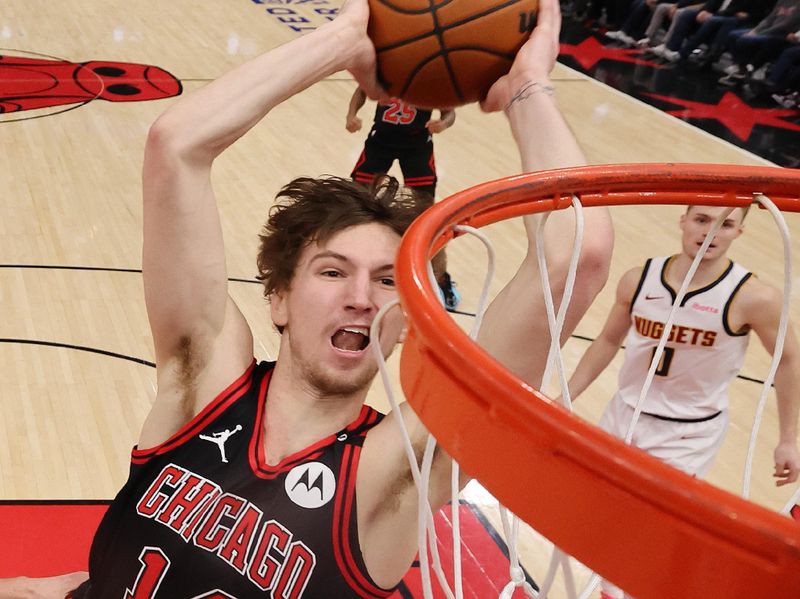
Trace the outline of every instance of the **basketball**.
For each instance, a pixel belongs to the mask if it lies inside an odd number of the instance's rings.
[[[370,14],[368,33],[376,48],[379,78],[389,93],[413,105],[424,108],[450,108],[483,99],[494,82],[508,71],[518,50],[528,38],[534,26],[538,0],[369,0]]]

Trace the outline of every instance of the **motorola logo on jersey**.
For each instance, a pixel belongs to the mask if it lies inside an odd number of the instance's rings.
[[[290,471],[285,480],[285,487],[287,495],[294,503],[302,507],[312,509],[318,508],[326,504],[333,498],[336,488],[336,481],[332,470],[324,464],[319,462],[311,462],[297,466]]]

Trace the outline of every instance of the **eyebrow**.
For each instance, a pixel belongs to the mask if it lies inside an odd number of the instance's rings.
[[[346,262],[351,262],[346,256],[329,250],[323,250],[314,255],[309,262],[309,264],[321,259],[330,258]]]
[[[323,250],[314,255],[309,261],[309,267],[317,260],[332,259],[347,263],[352,265],[352,261],[346,256],[330,250]],[[394,263],[386,264],[373,269],[373,272],[381,272],[394,270]]]
[[[696,215],[700,216],[716,221],[716,217],[713,216],[705,213],[699,212],[695,212]],[[735,223],[736,219],[730,216],[725,218],[723,222],[723,224],[728,222]]]

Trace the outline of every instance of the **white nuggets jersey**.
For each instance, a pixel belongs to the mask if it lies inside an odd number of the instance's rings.
[[[730,307],[735,295],[752,274],[732,261],[722,275],[709,285],[687,293],[678,311],[651,387],[643,404],[643,412],[670,420],[697,420],[711,417],[728,407],[727,388],[742,366],[750,330],[732,331],[728,320]],[[671,256],[648,259],[631,303],[631,327],[625,342],[624,363],[619,375],[619,397],[628,405],[635,407],[677,292],[667,283],[665,273],[672,260]]]

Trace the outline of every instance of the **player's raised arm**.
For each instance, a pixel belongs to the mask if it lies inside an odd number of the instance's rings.
[[[482,106],[484,110],[505,110],[520,154],[524,172],[583,165],[586,158],[558,108],[550,78],[559,50],[560,10],[556,0],[540,1],[537,25],[528,42],[521,48],[509,73],[494,84]],[[524,219],[529,242],[528,253],[515,277],[493,302],[487,314],[479,341],[493,356],[531,384],[539,385],[548,349],[549,333],[542,296],[535,244],[538,217],[530,216]],[[613,242],[613,231],[609,214],[606,208],[585,209],[585,231],[576,282],[561,341],[567,338],[606,281]],[[555,306],[560,304],[571,254],[576,221],[571,210],[555,212],[547,222],[544,244]]]
[[[531,170],[583,164],[583,154],[562,117],[549,86],[549,75],[558,52],[559,10],[557,0],[542,0],[538,24],[529,41],[523,46],[509,73],[493,86],[483,108],[505,107],[525,168]],[[516,275],[493,301],[488,309],[478,342],[509,369],[535,385],[539,384],[549,346],[549,335],[534,248],[532,246]],[[591,232],[584,243],[572,305],[564,335],[569,334],[607,278],[613,235],[607,209],[586,210],[587,231]],[[571,252],[570,240],[574,229],[574,219],[570,211],[552,215],[548,224],[546,245],[551,281],[558,306]],[[431,482],[431,501],[436,507],[449,499],[449,464],[444,454],[435,462]],[[412,437],[421,448],[428,431],[405,405],[404,414]],[[531,247],[535,233],[535,220],[527,217],[526,222]],[[534,81],[542,89],[534,93],[529,85]],[[543,128],[550,132],[547,137],[540,134]]]
[[[365,0],[347,0],[336,20],[305,36],[293,40],[246,63],[199,90],[178,100],[153,124],[147,140],[143,173],[144,219],[143,263],[146,303],[155,344],[159,389],[156,407],[145,425],[140,444],[146,446],[161,442],[216,395],[231,380],[242,373],[252,359],[252,338],[244,319],[228,297],[225,258],[221,228],[210,178],[211,166],[218,155],[261,120],[274,106],[319,80],[341,69],[350,69],[368,94],[376,95],[377,86],[374,76],[374,49],[366,34],[368,11]]]
[[[413,556],[416,550],[416,535],[409,523],[417,522],[417,494],[403,450],[402,438],[394,423],[387,420],[376,426],[365,441],[357,486],[361,547],[372,576],[391,581],[399,579],[398,560],[390,556]],[[541,375],[549,341],[538,277],[534,260],[528,255],[523,266],[512,281],[494,301],[485,320],[479,342],[506,366],[533,381],[537,370]],[[528,94],[518,98],[519,106],[509,108],[508,114],[525,168],[532,169],[581,164],[583,158],[551,95]],[[509,74],[494,86],[484,108],[507,107],[517,93],[533,80],[549,85],[549,73],[553,66],[558,46],[558,0],[542,0],[539,23],[530,40],[516,60]],[[605,210],[595,210],[588,218],[594,239],[586,243],[579,275],[577,308],[572,310],[570,325],[574,324],[605,281],[612,237],[610,221]],[[430,477],[429,498],[434,509],[441,507],[450,497],[451,461],[443,451],[437,450]],[[568,245],[561,246],[549,241],[571,227],[572,216],[568,214],[557,219],[558,223],[548,235],[551,263],[557,266],[551,274],[556,290],[563,286],[562,262],[567,264],[570,250]],[[424,426],[408,404],[402,404],[400,409],[416,452],[422,454],[428,434]],[[539,152],[529,138],[533,135],[544,148]],[[554,155],[562,156],[558,163],[544,159]],[[541,127],[546,128],[549,136],[541,136]],[[552,125],[547,122],[555,118],[559,124]],[[462,473],[462,485],[469,473]],[[540,46],[548,51],[544,53],[537,51]]]

